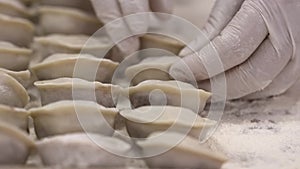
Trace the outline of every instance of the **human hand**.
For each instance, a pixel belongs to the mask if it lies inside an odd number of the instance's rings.
[[[148,12],[171,13],[173,8],[172,1],[168,0],[91,0],[92,3],[97,16],[101,22],[105,24],[122,17],[132,14]],[[149,24],[149,19],[147,15],[139,15],[133,19],[127,20],[122,20],[114,25],[115,24],[110,24],[109,27],[105,27],[108,34],[117,45],[117,49],[113,51],[113,60],[118,61],[122,61],[127,55],[131,54],[139,49],[140,45],[139,38],[138,36],[132,36],[121,42],[116,42],[121,30],[126,32],[126,34],[139,34],[139,32],[146,32],[148,28]]]
[[[209,45],[207,41],[198,38],[181,51],[180,55],[186,56],[181,61],[174,64],[170,70],[170,74],[177,80],[188,81],[184,68],[187,65],[198,82],[198,87],[209,90],[210,86],[208,78],[215,77],[215,82],[217,82],[222,72],[216,71],[212,74],[208,74],[205,67],[213,67],[212,63],[213,57],[211,46],[216,50],[224,67],[227,84],[227,99],[235,99],[243,97],[250,98],[259,98],[282,94],[284,92],[296,82],[300,74],[300,51],[299,47],[300,41],[300,9],[300,1],[296,0],[227,0],[229,1],[218,0],[209,19],[207,24],[203,30],[204,33],[211,41]],[[191,49],[196,49],[196,52],[191,52]]]

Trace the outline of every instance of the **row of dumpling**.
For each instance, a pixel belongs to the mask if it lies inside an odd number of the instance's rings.
[[[87,140],[86,135],[77,132],[86,132],[98,134],[94,136],[103,142],[105,147],[116,148],[109,142],[119,143],[123,146],[117,146],[119,153],[128,151],[130,146],[118,139],[111,138],[115,124],[115,118],[119,114],[126,119],[126,129],[131,137],[148,137],[151,133],[165,130],[171,126],[176,119],[177,112],[182,112],[182,108],[176,107],[168,107],[161,119],[147,125],[148,120],[166,107],[148,107],[144,105],[154,104],[161,105],[165,99],[167,105],[182,106],[181,102],[184,102],[183,106],[198,112],[202,110],[209,94],[194,88],[186,84],[181,84],[186,88],[185,94],[190,97],[195,97],[202,102],[198,108],[193,108],[193,103],[189,100],[181,100],[181,92],[174,82],[168,82],[148,81],[137,86],[126,89],[130,94],[130,99],[135,107],[141,107],[133,110],[119,112],[117,109],[104,107],[115,107],[115,101],[114,92],[116,97],[124,91],[118,86],[102,83],[110,83],[114,71],[118,65],[111,61],[96,58],[90,55],[85,55],[79,59],[73,54],[57,54],[61,53],[79,53],[88,37],[84,35],[49,35],[44,37],[38,37],[34,39],[33,47],[35,55],[31,69],[38,79],[48,81],[40,81],[35,83],[41,94],[43,107],[29,110],[34,120],[34,125],[37,136],[45,139],[40,142],[38,149],[45,165],[86,166],[94,165],[107,166],[125,165],[125,161],[108,154],[103,154],[103,151],[92,151],[96,146]],[[186,145],[179,146],[171,153],[165,155],[162,162],[161,157],[146,159],[150,166],[157,167],[192,166],[190,167],[209,166],[218,167],[224,162],[224,158],[202,149],[201,146],[196,152]],[[78,20],[78,13],[74,16],[76,9],[72,12],[60,7],[42,7],[37,9],[39,14],[39,33],[44,34],[60,33],[71,34],[77,34],[78,28],[73,32],[74,23],[79,24],[86,20]],[[203,127],[213,125],[213,123],[196,115],[189,109],[185,109],[183,120],[178,121],[173,130],[179,133],[191,128],[190,136],[196,137]],[[85,46],[86,53],[94,55],[107,48],[104,42],[96,38],[92,46]],[[177,159],[178,163],[171,163],[177,155],[179,153],[192,161],[181,161]],[[167,94],[167,99],[162,98],[160,93],[153,95],[152,90],[160,89]],[[151,150],[153,145],[146,143],[141,143],[143,153],[148,152],[147,148]],[[73,24],[63,25],[58,18],[63,18]],[[160,142],[159,146],[164,146],[171,143],[167,140]],[[89,100],[94,102],[77,101],[73,102],[63,100],[74,100]],[[80,33],[88,34],[86,29],[79,29]],[[191,125],[190,121],[196,117],[196,123]],[[151,104],[148,99],[150,95],[154,98]],[[52,0],[53,4],[46,5],[62,5]],[[98,64],[104,67],[97,69]],[[153,112],[146,110],[154,108]],[[107,156],[114,160],[107,160]],[[85,69],[80,69],[81,64]],[[82,79],[70,79],[74,77]],[[84,142],[78,141],[82,138]],[[91,97],[95,93],[96,97]]]
[[[197,137],[203,127],[214,125],[214,122],[202,118],[189,109],[176,107],[154,106],[146,106],[131,110],[120,111],[115,108],[106,108],[94,102],[88,101],[72,101],[72,89],[76,93],[78,89],[78,100],[86,100],[86,93],[93,92],[96,85],[97,93],[102,104],[108,107],[114,107],[111,92],[111,85],[98,82],[89,82],[81,79],[61,78],[52,80],[36,82],[41,92],[43,102],[50,103],[40,108],[36,108],[29,110],[29,115],[33,118],[34,126],[38,138],[42,139],[38,144],[37,148],[42,160],[45,165],[78,166],[122,166],[127,164],[128,159],[117,156],[107,153],[107,149],[112,149],[126,156],[130,156],[129,152],[134,148],[130,144],[117,138],[112,138],[116,124],[117,114],[126,119],[126,126],[129,136],[137,138],[147,138],[152,133],[165,131],[172,126],[171,132],[176,132],[184,134],[188,131],[190,136],[186,140],[189,144],[183,143],[178,145],[170,152],[159,157],[147,158],[145,160],[150,167],[171,167],[178,166],[191,167],[206,166],[214,168],[219,168],[221,164],[225,161],[224,157],[213,153],[198,145],[196,140],[191,137]],[[8,143],[14,139],[22,144],[22,149],[14,148],[11,155],[6,157],[15,157],[16,153],[20,154],[20,159],[12,158],[8,159],[3,157],[2,164],[19,163],[23,163],[27,157],[30,149],[34,146],[30,140],[18,131],[11,129],[9,135],[4,135],[6,141],[1,144],[10,151],[16,145]],[[170,103],[174,105],[178,104],[179,94],[174,83],[165,82],[165,84],[160,86],[154,86],[155,82],[151,84],[145,82],[144,86],[138,86],[129,88],[129,92],[133,94],[132,99],[141,100],[140,98],[135,98],[134,94],[160,88],[170,95]],[[145,156],[155,146],[162,148],[174,145],[169,140],[161,139],[158,145],[156,143],[152,145],[150,141],[140,141],[138,145]],[[191,91],[191,87],[186,84],[182,84],[192,93],[197,93],[195,97],[203,97],[204,101],[210,94],[195,89]],[[105,146],[105,150],[95,147],[94,139],[101,140],[101,146]],[[177,163],[169,163],[179,155],[185,159],[192,159],[188,161],[177,159]],[[175,133],[169,133],[166,138],[179,135]],[[122,91],[120,87],[114,86],[116,92]],[[88,133],[92,133],[92,139],[82,132]],[[16,138],[11,136],[10,134],[17,135],[21,135]],[[27,117],[28,113],[24,113],[23,119]],[[15,96],[21,92],[16,92],[11,96]],[[161,112],[164,115],[157,119]],[[200,148],[193,150],[195,146]],[[13,84],[18,84],[15,80]],[[193,145],[188,142],[192,141]],[[11,82],[8,86],[12,86]],[[179,121],[175,121],[178,117]],[[191,123],[194,119],[195,123]],[[7,127],[3,129],[7,131]],[[108,156],[110,160],[106,160]],[[160,160],[163,157],[164,161]]]
[[[0,0],[0,40],[9,42],[21,47],[32,47],[34,54],[34,59],[40,61],[52,54],[57,52],[66,53],[79,53],[82,47],[93,33],[99,29],[102,25],[96,17],[93,11],[91,4],[89,0],[20,0]],[[97,54],[101,50],[106,49],[103,40],[91,40],[91,46],[86,47],[86,53]],[[24,59],[18,62],[25,64],[29,61]],[[32,5],[30,6],[25,6],[21,1]],[[39,36],[34,38],[35,34]],[[40,60],[36,59],[37,56]],[[23,69],[24,67],[19,68]]]
[[[102,26],[98,19],[96,18],[90,1],[86,0],[0,0],[0,13],[3,14],[15,17],[18,17],[32,20],[34,22],[38,24],[37,30],[38,35],[46,35],[55,33],[62,34],[82,34],[91,35]],[[19,25],[20,27],[23,25]]]
[[[207,148],[199,144],[197,139],[201,130],[205,127],[215,125],[215,122],[202,118],[189,109],[170,106],[145,106],[131,110],[119,110],[116,108],[107,108],[92,101],[70,101],[55,102],[39,108],[34,108],[29,111],[34,123],[34,127],[38,138],[42,140],[38,142],[37,148],[44,165],[49,165],[73,167],[83,167],[98,166],[115,167],[126,166],[132,157],[143,157],[149,167],[175,167],[200,168],[203,166],[210,168],[218,168],[227,160],[223,156],[217,153],[210,152]],[[116,129],[117,118],[124,118],[128,134],[132,138],[140,138],[133,143],[132,140],[127,138],[126,134],[119,136],[121,131]],[[173,149],[158,156],[151,157],[160,151],[168,147]],[[156,137],[157,134],[162,135],[156,142],[151,141],[151,137]],[[180,144],[174,144],[174,139],[185,138]],[[158,152],[153,152],[153,148],[159,150]]]
[[[37,26],[36,31],[37,36],[33,40],[31,47],[33,54],[30,61],[30,70],[35,80],[42,80],[45,73],[42,71],[51,72],[51,78],[64,77],[63,73],[59,72],[68,72],[70,75],[65,77],[73,76],[71,68],[73,63],[73,67],[77,64],[75,59],[76,59],[78,53],[85,53],[87,54],[84,60],[89,63],[90,62],[102,60],[95,57],[102,52],[102,53],[109,49],[106,44],[106,39],[102,38],[90,38],[89,36],[102,26],[102,25],[95,16],[90,1],[84,0],[31,0],[31,7],[34,12]],[[39,105],[38,102],[40,100],[39,95],[34,88],[30,88],[30,93],[33,99],[38,101],[34,102],[33,106]],[[45,65],[48,65],[48,70],[47,68],[38,73],[34,70]],[[108,75],[104,75],[102,80],[109,83]],[[64,56],[55,56],[59,53],[64,53]],[[67,63],[68,66],[62,65]],[[85,43],[89,40],[89,44]],[[85,51],[82,51],[83,47]],[[87,76],[86,74],[81,76]]]
[[[32,50],[29,48],[32,42],[33,38],[35,34],[35,26],[32,20],[32,13],[30,9],[21,2],[17,0],[1,0],[0,3],[0,70],[5,74],[1,74],[2,77],[4,77],[0,87],[3,89],[0,104],[16,107],[24,108],[29,101],[28,92],[24,89],[28,89],[30,87],[31,75],[28,69],[32,54],[33,54]]]
[[[35,142],[20,130],[15,127],[4,123],[0,123],[0,133],[1,143],[0,164],[4,165],[17,164],[24,164],[30,153],[37,150],[42,162],[47,166],[74,167],[121,167],[126,168],[139,167],[148,168],[205,168],[218,169],[226,161],[225,157],[219,154],[210,152],[204,147],[198,144],[198,140],[188,137],[179,133],[171,132],[164,133],[160,132],[153,133],[145,140],[137,140],[135,144],[127,140],[121,139],[117,137],[110,137],[93,133],[74,133],[66,135],[60,135],[46,138],[41,141]],[[133,163],[132,160],[138,157],[142,157],[146,164],[142,163]]]
[[[36,4],[28,8],[17,0],[1,0],[0,3],[0,15],[0,68],[6,69],[5,71],[18,79],[23,83],[27,83],[25,88],[29,88],[31,99],[33,101],[38,100],[38,95],[31,88],[30,83],[34,78],[27,69],[33,65],[42,61],[52,54],[61,53],[80,53],[82,49],[89,37],[88,35],[73,35],[51,34],[52,33],[68,33],[66,32],[60,31],[64,29],[70,33],[84,33],[85,29],[80,29],[76,24],[86,25],[86,22],[96,23],[96,19],[92,15],[78,9],[72,8],[74,4],[74,7],[80,7],[85,6],[82,4],[89,4],[89,1],[77,0],[75,5],[75,1],[54,1],[50,0],[32,1],[25,1],[27,3],[33,2]],[[93,55],[107,49],[105,42],[101,39],[92,39],[90,45],[85,47],[85,53],[91,54]],[[35,20],[35,16],[39,16],[37,25],[39,34],[46,36],[35,37],[36,31],[33,21]],[[81,32],[70,32],[70,28],[64,28],[64,26],[69,26],[65,23],[72,23],[72,28]],[[63,5],[67,9],[60,9],[58,5]],[[99,28],[98,22],[97,26],[93,26],[93,31]],[[57,20],[63,18],[66,20],[61,25],[62,21],[57,21]],[[59,71],[52,71],[53,77]],[[46,7],[40,7],[40,5],[50,5]],[[50,23],[56,20],[58,23]],[[45,62],[51,61],[51,58]],[[88,56],[93,60],[92,56]],[[35,102],[33,106],[37,106]]]
[[[54,7],[56,3],[64,3],[72,5],[75,1],[73,0],[68,2],[43,0],[37,3],[53,5],[53,7],[46,7],[38,8],[30,4],[34,1],[0,0],[0,80],[0,124],[0,145],[1,149],[0,158],[0,165],[13,164],[25,164],[30,153],[30,150],[34,148],[34,142],[28,137],[29,127],[29,112],[24,108],[28,105],[30,98],[26,89],[30,90],[33,78],[28,68],[32,58],[33,53],[46,52],[44,49],[36,50],[29,49],[32,45],[34,39],[34,45],[39,49],[38,44],[46,46],[49,43],[44,41],[40,43],[39,38],[34,38],[36,32],[35,22],[37,21],[39,32],[44,34],[59,31],[59,29],[66,29],[59,24],[55,23],[60,26],[56,28],[48,28],[49,24],[56,24],[52,22],[55,14],[60,19],[65,18],[67,23],[68,20],[74,24],[84,24],[87,22],[98,24],[90,15],[84,12],[74,9],[67,10]],[[71,47],[66,46],[60,47],[59,43],[55,43],[56,37],[53,46],[59,46],[55,49],[61,50],[65,47],[78,53],[80,47],[81,41],[75,41]],[[81,34],[80,38],[83,41],[88,38]],[[51,51],[51,48],[44,47]],[[93,48],[93,52],[98,52]],[[84,3],[89,1],[80,1]],[[24,6],[23,2],[27,3]]]
[[[1,151],[0,156],[0,165],[13,164],[24,164],[29,156],[30,150],[34,147],[34,143],[30,138],[28,134],[28,112],[23,108],[29,103],[29,97],[26,89],[29,85],[30,77],[30,72],[27,70],[32,52],[31,49],[28,49],[34,35],[34,24],[29,20],[30,14],[27,9],[27,7],[18,1],[14,0],[1,0],[0,3],[0,77],[0,138],[0,147]]]
[[[82,133],[91,133],[96,140],[101,140],[105,147],[112,148],[119,153],[126,153],[122,155],[129,156],[130,149],[125,148],[127,143],[117,138],[111,137],[116,132],[120,117],[125,120],[125,124],[126,131],[130,137],[141,138],[149,138],[154,132],[162,132],[173,126],[170,134],[178,135],[178,133],[183,134],[190,129],[188,140],[193,140],[195,146],[200,148],[194,151],[185,144],[174,148],[172,152],[161,157],[151,158],[144,159],[150,167],[168,167],[183,166],[196,168],[200,166],[207,166],[213,168],[219,168],[221,164],[226,160],[223,157],[209,151],[201,146],[196,145],[196,141],[193,137],[197,138],[203,127],[216,125],[212,121],[202,118],[193,112],[201,112],[210,94],[204,91],[199,90],[188,84],[172,81],[146,81],[138,85],[127,88],[123,88],[117,85],[110,84],[114,72],[119,64],[109,60],[93,58],[88,55],[83,55],[79,57],[73,57],[77,54],[54,54],[38,64],[34,65],[31,69],[40,81],[34,83],[41,95],[41,99],[43,107],[31,109],[30,114],[34,122],[34,127],[38,138],[42,139],[38,147],[41,156],[45,165],[76,166],[124,166],[128,159],[105,154],[101,151],[92,151],[90,147],[95,147],[93,140],[81,142],[77,140],[88,140],[89,137]],[[136,109],[119,111],[115,107],[119,96],[125,93],[129,93],[131,102]],[[154,97],[154,103],[158,106],[145,106],[151,104],[148,99],[151,94],[153,96],[152,90],[159,90],[167,95],[167,103],[169,107],[161,106],[160,98]],[[142,153],[146,153],[153,148],[149,141],[144,141],[139,146]],[[178,152],[181,156],[193,160],[187,161],[177,159],[178,163],[169,163],[178,156]],[[162,148],[171,144],[168,139],[159,143],[157,148]],[[74,77],[74,70],[76,70],[76,64],[83,65],[85,69],[80,69],[75,79]],[[202,102],[200,107],[194,108],[194,101]],[[182,99],[182,90],[191,100]],[[162,113],[165,115],[156,120],[158,113]],[[116,143],[112,146],[111,144],[107,145],[106,140]],[[179,121],[176,121],[178,115],[182,115]],[[150,118],[155,120],[148,124]],[[105,156],[107,156],[112,160],[106,160]],[[118,159],[118,163],[110,161]],[[185,108],[180,108],[182,102]],[[96,73],[91,76],[91,71]],[[62,151],[68,154],[61,154]],[[194,119],[196,123],[191,123]],[[54,159],[53,154],[57,154]],[[120,144],[124,146],[115,146]],[[163,157],[164,161],[160,160]]]
[[[44,81],[46,85],[41,89],[45,89],[44,99],[54,98],[62,101],[51,103],[39,108],[30,109],[29,112],[21,109],[13,109],[9,107],[3,107],[1,119],[24,130],[28,128],[27,119],[29,114],[33,118],[34,128],[38,138],[43,140],[38,142],[37,146],[38,152],[42,159],[44,165],[79,166],[123,166],[128,163],[128,158],[120,158],[118,155],[130,156],[134,148],[129,143],[113,137],[114,129],[116,125],[116,119],[119,114],[126,120],[126,126],[129,136],[137,138],[145,138],[156,132],[162,132],[168,129],[171,132],[166,138],[179,135],[174,132],[185,134],[188,130],[190,137],[185,139],[189,144],[183,143],[178,145],[170,152],[159,157],[147,158],[145,160],[150,167],[169,167],[180,166],[191,167],[206,166],[218,169],[225,160],[225,158],[217,154],[213,153],[198,145],[196,140],[191,137],[197,137],[203,127],[214,125],[214,122],[202,118],[189,109],[176,107],[154,106],[142,107],[132,110],[128,110],[120,111],[115,108],[107,108],[91,101],[77,101],[67,100],[66,96],[72,99],[70,90],[73,87],[80,92],[78,96],[84,96],[78,100],[85,100],[86,93],[93,92],[92,88],[95,84],[100,85],[100,89],[107,86],[99,82],[90,82],[79,79],[54,79],[53,82],[59,82],[62,86],[58,87],[53,83],[47,86],[48,81]],[[0,131],[2,139],[1,145],[3,154],[0,159],[1,164],[21,164],[25,162],[31,150],[35,148],[35,144],[24,134],[13,127],[6,125],[0,126]],[[168,140],[163,139],[157,144],[153,144],[147,140],[139,142],[138,145],[141,151],[135,153],[145,153],[144,156],[155,146],[161,148],[174,145]],[[7,84],[7,88],[17,89],[18,82],[8,75],[3,73],[3,83]],[[19,90],[12,90],[11,93],[4,92],[10,96],[16,96],[9,101],[10,105],[20,98],[24,98]],[[169,163],[180,154],[185,159],[192,159],[188,161],[178,159],[176,163]],[[104,100],[110,100],[108,95],[99,92],[99,98]],[[111,149],[120,154],[114,155],[106,152]],[[136,90],[145,91],[147,87],[147,84],[143,89],[131,88],[135,93]],[[99,147],[104,146],[105,150],[99,148],[94,139],[102,144]],[[83,133],[91,133],[93,139],[90,140],[91,136]],[[164,115],[157,119],[161,112]],[[195,146],[200,148],[195,151]],[[44,82],[36,82],[42,85]],[[163,88],[168,88],[172,86],[166,86]],[[149,120],[153,121],[148,124]],[[192,141],[193,145],[188,142]],[[202,92],[194,90],[194,92]],[[179,117],[179,121],[175,120]],[[194,119],[195,123],[191,123]],[[172,130],[169,129],[172,125]],[[160,160],[163,157],[164,161]]]
[[[32,41],[35,31],[35,25],[30,21],[31,13],[29,9],[22,3],[16,0],[1,0],[0,3],[0,77],[0,138],[0,146],[1,150],[0,157],[0,164],[24,164],[26,161],[31,149],[34,148],[34,142],[29,138],[28,131],[28,111],[24,109],[29,101],[29,96],[26,90],[30,85],[30,72],[27,70],[29,65],[30,59],[32,54],[32,50],[29,47]]]
[[[31,50],[23,48],[18,47],[8,42],[1,42],[0,45],[0,89],[1,93],[0,98],[0,146],[1,151],[0,156],[0,165],[15,164],[25,164],[30,153],[32,149],[34,149],[35,145],[33,141],[28,134],[29,129],[28,128],[29,112],[23,108],[29,103],[29,97],[26,89],[29,85],[30,77],[30,72],[27,70],[29,61],[30,60]]]
[[[49,143],[47,152],[43,152],[42,156],[45,164],[52,165],[101,165],[118,166],[118,163],[110,164],[107,160],[104,164],[102,159],[94,160],[94,164],[85,158],[91,159],[92,151],[85,152],[86,156],[80,156],[80,161],[76,161],[78,153],[86,149],[79,147],[71,153],[75,156],[70,155],[66,159],[65,156],[58,156],[60,160],[52,159],[54,154],[60,154],[54,150],[68,149],[68,144],[81,144],[75,138],[84,135],[72,134],[80,132],[97,133],[100,140],[106,138],[102,135],[112,136],[116,123],[117,114],[125,119],[125,125],[129,136],[141,138],[149,137],[151,133],[165,131],[171,126],[175,126],[172,131],[184,134],[189,128],[193,130],[187,133],[192,137],[197,137],[204,126],[211,126],[215,123],[203,118],[194,113],[202,111],[209,94],[190,85],[182,83],[179,84],[173,81],[147,81],[136,86],[125,89],[115,85],[103,83],[110,83],[114,72],[118,64],[108,60],[93,58],[89,55],[82,55],[79,57],[73,54],[54,54],[62,51],[51,50],[52,53],[42,54],[48,51],[50,43],[44,43],[48,46],[41,48],[38,43],[33,43],[38,45],[37,49],[41,49],[42,62],[33,66],[32,70],[39,80],[43,80],[35,83],[40,92],[43,107],[31,110],[31,114],[33,118],[36,132],[39,138],[44,138],[43,142]],[[173,152],[163,157],[164,161],[160,161],[161,157],[146,159],[150,167],[170,167],[179,166],[199,168],[201,166],[215,167],[218,168],[224,162],[224,158],[218,158],[218,156],[200,147],[194,157],[192,151],[185,146],[179,152],[182,156],[193,159],[190,161],[182,161],[178,160],[178,163],[171,163],[177,154]],[[113,115],[104,113],[99,118],[99,111],[93,111],[82,105],[86,105],[90,108],[99,104],[106,107],[115,107],[117,98],[123,92],[128,92],[131,102],[136,109],[132,110],[118,112]],[[159,44],[154,42],[162,40],[153,35],[149,35],[142,38],[142,47],[147,48],[154,47]],[[49,36],[40,38],[41,42],[45,40],[57,39],[56,43],[64,38],[74,38],[70,41],[71,45],[79,36],[51,35]],[[164,44],[167,49],[178,53],[178,43],[169,43],[167,39],[158,46],[160,47]],[[155,118],[162,110],[166,110],[161,118],[149,124],[149,118]],[[156,94],[151,91],[160,89],[168,98],[164,98],[160,93]],[[145,142],[145,147],[140,147],[146,154],[148,146],[152,146]],[[170,142],[165,140],[160,142],[159,146],[163,147],[165,143],[170,144]],[[93,102],[75,101],[77,102],[65,101],[67,100],[88,100]],[[183,115],[181,120],[177,121],[176,120],[183,109]],[[175,107],[158,106],[165,102],[167,104]],[[197,142],[190,137],[186,140],[193,140],[194,144]],[[152,102],[148,98],[150,96],[154,97]],[[182,106],[188,108],[186,109],[175,106]],[[74,53],[72,52],[66,52],[63,49],[63,53]],[[87,50],[87,54],[96,54],[91,53]],[[156,104],[157,106],[145,106],[150,105]],[[96,65],[100,65],[99,71]],[[188,100],[182,99],[188,96]],[[105,121],[101,124],[104,116]],[[161,63],[166,63],[163,59]],[[81,64],[84,69],[80,69]],[[195,119],[195,123],[190,123]],[[120,165],[125,165],[121,161]],[[147,111],[153,108],[153,111]]]
[[[196,139],[204,127],[215,126],[215,122],[200,117],[194,112],[201,112],[210,94],[204,91],[199,90],[188,84],[172,81],[163,81],[149,80],[132,87],[126,88],[103,82],[109,82],[118,64],[108,60],[91,59],[86,56],[75,59],[68,54],[55,54],[31,69],[41,81],[34,82],[40,92],[43,107],[31,109],[30,114],[33,119],[36,133],[41,140],[37,148],[45,165],[74,166],[80,167],[93,166],[123,166],[128,165],[128,158],[120,158],[119,155],[132,157],[132,151],[137,149],[130,145],[138,146],[139,152],[133,152],[141,156],[149,156],[153,149],[173,148],[171,152],[150,158],[143,158],[149,167],[178,167],[199,168],[204,166],[210,168],[219,168],[225,162],[225,158],[218,154],[214,153],[199,145]],[[127,134],[132,138],[149,138],[134,145],[111,136],[119,132],[119,118],[124,119]],[[119,95],[129,93],[130,100],[136,109],[119,111],[115,108]],[[64,70],[74,70],[74,62],[80,63],[86,66],[77,78],[73,78],[73,71],[68,72]],[[100,74],[95,73],[97,81],[90,81],[88,73],[94,70],[96,64],[103,64],[104,70],[97,70]],[[149,97],[153,96],[153,90],[161,90],[167,97],[166,106],[160,106],[165,99],[158,94],[154,98],[154,102],[149,102]],[[148,140],[150,137],[167,130],[167,134],[156,143]],[[173,144],[173,137],[183,137],[187,133],[188,137],[180,144],[172,148]],[[105,152],[96,146],[105,147]],[[197,101],[202,104],[198,107],[192,106],[197,105]],[[106,152],[118,153],[117,156]],[[188,96],[189,100],[182,99]],[[156,104],[158,106],[145,106],[150,105]],[[94,144],[99,141],[100,145]],[[182,108],[177,106],[187,107]]]
[[[96,17],[91,6],[90,1],[82,0],[42,0],[28,1],[31,2],[36,2],[31,6],[26,6],[18,0],[0,0],[0,6],[1,40],[8,41],[13,43],[19,46],[23,46],[28,47],[32,41],[33,36],[37,33],[38,35],[61,34],[80,34],[91,35],[101,27],[102,25]],[[34,24],[34,23],[38,24],[36,30]]]
[[[32,53],[32,51],[29,47],[32,41],[33,37],[35,33],[35,28],[34,24],[30,21],[31,13],[29,9],[22,3],[17,0],[1,0],[0,3],[0,42],[0,68],[4,71],[18,80],[25,86],[23,87],[29,87],[24,84],[27,79],[24,78],[30,78],[30,73],[25,71],[29,68],[28,67]],[[24,108],[24,105],[20,106]]]

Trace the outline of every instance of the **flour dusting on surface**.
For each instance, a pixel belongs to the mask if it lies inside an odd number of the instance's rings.
[[[228,103],[223,116],[223,121],[216,132],[208,143],[213,150],[225,153],[230,159],[230,161],[224,165],[222,169],[300,169],[300,86],[299,81],[296,85],[285,94],[277,97],[254,101],[237,101]]]

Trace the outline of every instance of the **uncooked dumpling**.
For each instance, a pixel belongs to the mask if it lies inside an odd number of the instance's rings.
[[[143,60],[138,64],[127,68],[125,74],[129,81],[130,80],[133,85],[139,84],[141,82],[147,80],[170,80],[171,78],[169,74],[169,70],[172,64],[179,60],[181,58],[177,57],[169,56],[164,56],[162,57],[150,57]]]
[[[0,14],[0,26],[1,24],[0,31],[0,40],[3,41],[7,41],[22,47],[29,47],[29,46],[33,39],[35,28],[34,30],[34,25],[29,21],[25,19],[7,16],[7,15]]]
[[[215,152],[210,151],[209,149],[204,146],[200,144],[199,140],[195,139],[189,137],[178,133],[168,132],[162,133],[154,133],[147,139],[142,141],[138,141],[137,144],[141,147],[143,156],[148,156],[149,158],[144,159],[150,168],[176,168],[180,169],[184,168],[203,169],[217,169],[221,168],[222,164],[226,162],[227,158],[223,155]],[[157,154],[158,152],[164,150],[169,150],[162,153]]]
[[[34,143],[30,138],[29,136],[28,136],[16,127],[10,125],[6,123],[0,123],[0,151],[1,149],[0,158],[0,165],[10,165],[15,164],[13,165],[20,164],[25,164],[30,153],[31,149],[35,148],[35,144]]]
[[[172,38],[160,35],[152,34],[148,34],[141,37],[141,49],[146,49],[151,48],[162,49],[170,52],[176,55],[178,55],[180,51],[184,48],[185,45],[181,42]]]
[[[27,111],[23,109],[15,108],[3,105],[0,105],[0,121],[3,122],[8,123],[21,129],[25,131],[28,131],[28,113]]]
[[[33,52],[29,49],[24,48],[20,48],[10,43],[2,41],[0,41],[0,67],[3,68],[10,70],[17,71],[25,70],[28,68],[30,57],[32,53]]]
[[[157,131],[167,131],[165,130],[171,131],[178,132],[192,136],[197,138],[200,136],[201,130],[205,127],[210,127],[215,125],[215,122],[201,117],[190,110],[185,108],[168,106],[144,106],[146,107],[141,107],[137,109],[129,110],[124,110],[119,113],[126,119],[126,124],[127,130],[130,136],[136,138],[146,138],[150,134]]]
[[[129,94],[131,102],[134,107],[138,107],[146,105],[169,105],[183,107],[193,110],[196,113],[201,113],[204,108],[206,104],[207,100],[211,95],[210,93],[200,89],[198,89],[193,86],[189,84],[178,81],[165,81],[153,80],[149,80],[143,82],[136,86],[129,88]]]
[[[38,37],[34,38],[34,41],[32,47],[34,51],[34,61],[35,63],[39,62],[43,60],[47,57],[53,54],[59,53],[80,54],[78,53],[84,54],[82,53],[90,54],[98,57],[100,53],[101,54],[108,50],[109,50],[108,40],[105,38],[95,38],[83,35],[63,35],[53,34],[55,35],[51,35],[42,37]]]
[[[22,84],[24,88],[26,88],[30,85],[31,75],[29,70],[23,71],[12,71],[5,69],[0,68],[0,72],[3,72],[11,76],[17,80],[20,84]]]
[[[89,14],[77,9],[65,7],[43,6],[45,7],[40,7],[39,12],[39,25],[42,33],[45,34],[52,34],[56,33],[61,34],[82,34],[91,35],[95,33],[102,25],[96,17],[97,16],[91,15]]]
[[[2,104],[14,107],[25,107],[29,101],[29,97],[27,93],[25,88],[16,80],[12,77],[5,73],[1,72],[0,73],[0,104]]]
[[[30,109],[30,114],[33,119],[34,123],[34,127],[38,138],[42,138],[55,135],[60,135],[69,133],[82,132],[89,132],[101,134],[111,136],[114,131],[113,129],[115,116],[118,114],[118,110],[114,108],[106,108],[97,104],[93,102],[87,101],[60,101],[45,106],[40,108],[36,108]]]
[[[80,134],[76,133],[77,134],[72,134],[53,137],[45,139],[37,143],[38,151],[44,165],[50,166],[73,167],[83,168],[96,167],[125,167],[126,163],[126,159],[114,154],[110,153],[110,151],[120,154],[125,155],[130,151],[131,147],[129,144],[121,140],[115,138],[107,137],[100,135],[90,134],[84,133]]]
[[[56,54],[49,57],[42,62],[31,67],[32,72],[36,75],[39,80],[46,80],[64,77],[72,77],[79,78],[91,81],[97,81],[109,83],[111,82],[114,72],[118,65],[118,63],[112,61],[107,59],[97,58],[90,55],[84,54],[79,55],[77,54]]]
[[[41,4],[44,5],[54,6],[58,6],[71,7],[80,9],[85,10],[88,12],[94,11],[93,10],[93,8],[91,3],[90,0],[41,0]]]
[[[3,14],[15,17],[19,17],[26,18],[30,17],[30,15],[27,8],[19,1],[17,0],[0,0],[0,13]]]
[[[55,102],[63,100],[88,100],[93,101],[97,100],[97,103],[106,107],[115,107],[116,98],[121,90],[119,86],[114,85],[110,84],[105,84],[98,82],[90,82],[83,80],[79,79],[65,78],[61,78],[59,79],[35,82],[34,84],[38,89],[40,93],[41,97],[42,105],[44,105]]]

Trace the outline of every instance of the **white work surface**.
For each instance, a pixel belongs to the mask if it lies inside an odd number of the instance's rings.
[[[230,161],[223,166],[223,169],[300,169],[300,81],[285,94],[277,97],[249,102],[250,101],[237,101],[228,103],[221,124],[216,132],[209,141],[211,148],[222,152],[229,157]]]

